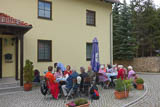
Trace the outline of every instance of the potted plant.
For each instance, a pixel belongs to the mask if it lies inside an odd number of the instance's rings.
[[[142,84],[144,84],[144,80],[141,78],[137,78],[136,81],[136,85],[138,90],[143,90],[144,89],[144,85]]]
[[[77,99],[74,101],[72,101],[67,104],[66,103],[66,107],[89,107],[90,103],[85,99],[83,98],[79,98],[81,99]]]
[[[123,80],[124,85],[125,83],[126,89],[126,90],[130,91],[133,87],[132,84],[132,80]]]
[[[131,80],[123,80],[119,79],[115,81],[115,90],[114,95],[115,93],[115,98],[118,99],[127,98],[129,95],[129,91],[131,88]]]
[[[25,81],[24,86],[24,90],[26,91],[30,91],[32,88],[32,83],[34,76],[33,66],[33,62],[29,61],[31,60],[27,60],[25,61],[24,72],[24,83]]]

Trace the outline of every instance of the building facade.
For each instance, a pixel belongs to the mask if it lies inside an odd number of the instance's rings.
[[[5,28],[1,25],[4,25],[3,19],[1,18],[0,29],[0,56],[1,58],[0,67],[1,77],[17,77],[17,79],[21,77],[23,79],[22,75],[24,63],[27,58],[32,61],[34,65],[34,69],[38,69],[43,76],[43,71],[47,70],[47,67],[54,64],[56,62],[61,62],[65,65],[71,65],[72,68],[79,70],[79,67],[82,66],[87,67],[90,63],[92,41],[95,36],[99,40],[100,64],[109,64],[111,55],[110,52],[110,17],[112,10],[112,0],[105,2],[109,0],[0,0],[0,12],[2,17],[2,13],[6,15],[14,17],[15,19],[19,19],[15,24],[11,22],[11,26]],[[12,25],[25,28],[18,28],[12,32]],[[19,22],[24,24],[18,25]],[[30,23],[26,25],[25,22]],[[8,30],[1,30],[4,29]]]

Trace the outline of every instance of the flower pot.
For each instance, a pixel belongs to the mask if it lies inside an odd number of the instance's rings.
[[[126,91],[121,92],[115,91],[114,94],[115,94],[115,98],[118,99],[127,98],[129,95],[129,91],[124,92]]]
[[[25,83],[24,86],[24,90],[26,91],[30,91],[32,88],[32,84],[30,83]]]
[[[137,89],[139,90],[143,90],[144,89],[144,85],[142,84],[137,84]]]
[[[89,107],[90,105],[89,101],[88,103],[83,105],[77,106],[75,107]],[[66,107],[70,107],[67,105],[66,103]]]

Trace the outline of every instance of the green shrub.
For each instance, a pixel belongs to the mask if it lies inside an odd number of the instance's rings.
[[[144,82],[145,81],[141,78],[137,78],[139,79],[136,79],[136,83],[139,84],[143,84]]]
[[[24,72],[24,79],[25,83],[31,83],[32,82],[34,77],[34,73],[33,69],[34,67],[33,66],[33,62],[29,61],[31,60],[27,60],[25,61]]]
[[[122,80],[120,79],[122,78],[120,78],[116,80],[115,83],[115,90],[119,92],[125,91],[125,88]]]
[[[123,80],[124,85],[125,83],[126,89],[127,90],[131,90],[133,88],[132,85],[132,80]]]
[[[115,81],[115,90],[119,92],[125,91],[125,88],[127,90],[131,90],[132,88],[132,81],[130,80],[121,80],[121,78],[119,78],[119,79]]]
[[[86,99],[82,98],[78,99],[73,102],[77,105],[76,106],[84,105],[82,104],[87,104],[88,102]]]

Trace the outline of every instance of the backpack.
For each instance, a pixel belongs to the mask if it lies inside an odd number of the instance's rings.
[[[100,98],[98,90],[98,87],[95,85],[93,85],[90,90],[91,99],[96,100],[98,100]]]
[[[44,79],[41,83],[41,88],[40,86],[41,93],[45,96],[47,93],[48,89],[47,84],[45,80]]]

